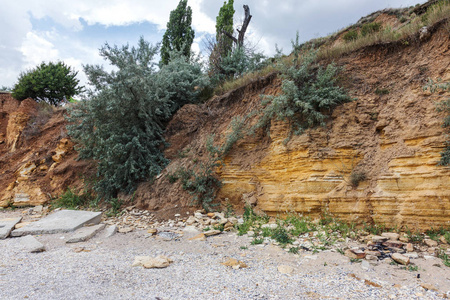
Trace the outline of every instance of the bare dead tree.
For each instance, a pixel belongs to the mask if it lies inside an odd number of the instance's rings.
[[[252,15],[250,15],[250,10],[248,5],[243,5],[244,11],[245,11],[245,15],[243,23],[240,30],[238,28],[237,30],[239,34],[238,33],[238,38],[234,37],[234,36],[227,32],[223,31],[223,35],[224,34],[232,40],[238,47],[242,47],[244,44],[244,39],[246,31],[252,17]]]

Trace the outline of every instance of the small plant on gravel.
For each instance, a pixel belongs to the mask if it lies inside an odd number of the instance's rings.
[[[218,230],[222,232],[224,231],[224,225],[222,224],[217,224],[213,226],[214,231],[215,230]]]
[[[448,267],[450,267],[450,259],[449,255],[448,255],[443,251],[445,250],[440,250],[439,257],[440,258],[442,259],[444,265]]]
[[[407,228],[406,232],[409,240],[414,243],[419,243],[423,241],[424,239],[424,238],[423,234],[417,231],[416,232],[412,232],[411,230]]]
[[[255,237],[253,241],[252,240],[251,245],[256,245],[261,244],[265,241],[264,240],[263,238],[257,238]]]
[[[284,245],[290,243],[294,242],[293,241],[290,237],[285,227],[279,225],[273,232],[271,237],[279,243]]]
[[[240,246],[240,249],[242,250],[246,250],[249,248],[246,246]]]
[[[117,198],[112,198],[107,201],[110,205],[111,207],[109,211],[107,212],[107,216],[116,216],[120,213],[120,209],[123,203],[123,201]]]
[[[405,266],[405,270],[407,270],[413,272],[418,271],[419,267],[416,265],[410,265],[406,267]]]
[[[311,231],[310,224],[309,220],[295,215],[290,215],[285,219],[284,223],[287,225],[292,225],[294,228],[291,229],[290,232],[293,236],[298,236],[300,235]]]
[[[380,96],[382,95],[386,95],[390,93],[389,89],[385,88],[378,88],[375,90],[375,94]]]
[[[362,260],[360,259],[350,258],[350,262],[353,263],[361,263]]]
[[[298,254],[299,252],[299,247],[291,247],[288,252],[294,254]]]

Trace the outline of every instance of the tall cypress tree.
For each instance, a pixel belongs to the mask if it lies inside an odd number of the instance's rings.
[[[190,6],[187,6],[187,0],[181,0],[175,10],[171,11],[169,21],[167,24],[167,29],[164,35],[161,50],[161,63],[165,65],[169,63],[170,59],[170,53],[174,50],[181,51],[184,56],[189,57],[191,53],[190,50],[195,34],[191,26],[192,18],[192,10]]]
[[[233,5],[234,0],[229,0],[228,3],[225,1],[223,6],[219,9],[219,14],[216,18],[216,39],[220,54],[221,57],[225,57],[232,51],[233,41],[225,35],[225,32],[233,36],[233,19],[235,11]]]

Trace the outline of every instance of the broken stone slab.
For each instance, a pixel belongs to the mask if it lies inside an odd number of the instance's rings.
[[[73,231],[87,224],[96,224],[100,223],[101,217],[101,212],[66,210],[60,210],[36,222],[31,223],[21,228],[12,231],[10,236],[22,236],[30,234],[49,234],[69,232]]]
[[[8,237],[18,222],[19,223],[22,219],[22,217],[18,217],[20,218],[11,218],[1,219],[0,222],[0,239],[4,239]]]
[[[19,247],[24,250],[32,253],[36,253],[45,251],[45,246],[37,240],[34,236],[30,235],[25,235],[27,236],[20,237],[18,240],[19,243]]]
[[[390,232],[384,232],[380,235],[383,237],[387,237],[387,238],[392,241],[396,241],[399,240],[400,235],[398,233]]]
[[[393,253],[395,254],[392,254],[391,258],[396,262],[404,265],[408,265],[410,262],[410,258],[401,254],[397,253]]]
[[[204,235],[208,237],[209,236],[211,236],[221,234],[221,231],[220,230],[216,230],[212,229],[214,230],[209,230],[205,232],[204,231]]]
[[[344,254],[346,256],[353,259],[364,259],[366,255],[366,253],[358,249],[347,249]]]
[[[112,236],[116,233],[118,229],[117,225],[111,225],[107,227],[106,227],[103,237],[106,238],[108,238]]]
[[[68,243],[75,243],[87,241],[100,231],[104,229],[106,225],[104,224],[97,224],[99,225],[90,226],[81,228],[75,231],[75,233],[65,242]]]
[[[149,268],[164,268],[170,265],[173,261],[173,260],[163,255],[160,255],[156,257],[144,256],[139,256],[135,257],[135,259],[132,265],[132,267],[141,266],[148,269]]]
[[[388,239],[389,241],[389,238],[384,236],[372,236],[372,241],[375,243],[382,243],[387,241]]]

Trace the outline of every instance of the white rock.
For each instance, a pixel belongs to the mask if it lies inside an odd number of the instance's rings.
[[[279,265],[278,268],[277,268],[280,273],[285,274],[290,274],[294,271],[293,267],[286,265]]]

